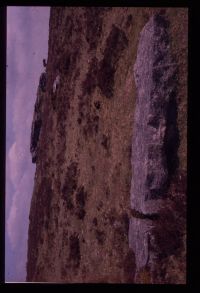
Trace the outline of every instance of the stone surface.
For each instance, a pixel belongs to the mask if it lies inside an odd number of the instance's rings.
[[[38,150],[38,143],[40,135],[40,133],[42,125],[42,114],[41,109],[43,101],[44,97],[45,99],[45,94],[44,94],[46,87],[46,74],[47,73],[43,72],[40,77],[39,84],[37,92],[37,96],[34,108],[33,120],[32,122],[31,135],[30,150],[32,158],[32,163],[36,163]]]
[[[139,164],[141,174],[148,187],[142,189],[142,201],[134,199],[131,205],[130,195],[132,176],[131,157],[135,115],[142,115],[135,112],[138,99],[138,85],[136,90],[133,70],[139,48],[140,33],[153,15],[164,13],[161,8],[102,7],[53,7],[50,12],[48,57],[46,71],[48,76],[45,91],[41,93],[40,115],[42,123],[39,136],[35,143],[37,151],[36,169],[29,221],[27,272],[27,281],[81,283],[93,282],[98,283],[176,283],[185,281],[184,269],[185,265],[184,250],[185,240],[184,192],[183,188],[186,177],[186,136],[187,58],[187,10],[178,8],[163,9],[170,24],[167,29],[171,51],[173,51],[178,68],[177,106],[180,143],[178,154],[180,172],[173,174],[174,165],[169,163],[178,155],[169,136],[174,136],[174,114],[164,116],[163,109],[152,107],[153,117],[148,117],[149,129],[160,125],[164,128],[165,147],[167,143],[166,164],[162,162],[162,157],[158,144],[163,142],[162,130],[153,143],[152,156],[154,179],[148,178]],[[147,61],[149,67],[148,72],[143,72],[145,79],[143,83],[145,94],[151,89],[147,81],[152,68]],[[131,225],[136,227],[134,231],[139,235],[132,245],[129,238]],[[149,172],[150,154],[146,156],[146,151],[150,151],[150,146],[143,149],[147,162],[145,172]],[[59,73],[60,83],[54,94],[52,84]],[[158,64],[153,66],[167,65],[167,58],[172,55],[167,54],[164,60],[158,60]],[[165,116],[164,125],[154,119],[156,115],[161,117]],[[145,132],[146,142],[150,142],[153,132]],[[153,207],[164,201],[162,213]],[[144,48],[144,54],[153,48],[149,39],[148,48]],[[140,100],[141,105],[149,108],[150,102],[145,103]],[[151,209],[145,207],[152,202],[156,202]],[[158,168],[163,168],[163,175],[157,173]],[[146,129],[146,119],[142,118],[143,124]],[[158,193],[148,192],[150,187]],[[141,231],[146,232],[147,238],[142,235]],[[153,227],[149,235],[150,222]],[[153,97],[159,89],[157,85]],[[167,37],[164,30],[164,43]],[[137,207],[134,211],[134,206],[137,201]],[[161,54],[165,48],[161,46]],[[161,194],[160,189],[167,192]],[[170,73],[171,67],[165,73]],[[163,36],[161,32],[157,36]]]
[[[144,212],[154,212],[153,205],[149,202],[155,202],[155,210],[158,203],[155,200],[164,198],[165,196],[169,174],[173,170],[168,170],[167,157],[168,145],[171,145],[171,156],[177,153],[178,140],[177,121],[176,91],[177,83],[177,64],[173,61],[170,51],[169,38],[167,30],[168,22],[163,16],[157,15],[152,17],[142,30],[140,37],[136,62],[134,66],[134,73],[137,93],[135,110],[133,142],[132,147],[132,163],[133,171],[131,191],[131,204],[134,209]],[[170,138],[168,133],[170,130]],[[171,121],[168,120],[171,116]]]
[[[60,77],[61,76],[57,75],[54,81],[53,86],[53,93],[55,93],[57,88],[58,88],[58,87],[60,83]]]
[[[176,223],[167,220],[168,214],[177,214],[169,197],[168,191],[172,177],[176,171],[178,164],[177,152],[179,144],[179,136],[177,122],[177,87],[178,73],[177,68],[178,64],[171,54],[168,30],[169,26],[169,22],[166,17],[160,14],[155,14],[144,27],[140,35],[136,61],[134,67],[134,74],[136,86],[136,101],[134,121],[134,129],[132,147],[132,166],[131,199],[132,217],[129,227],[129,243],[135,254],[136,274],[145,267],[149,269],[151,282],[166,282],[165,277],[158,279],[157,263],[161,261],[163,257],[167,258],[171,255],[176,255],[177,249],[181,244],[179,239],[171,239],[170,235],[180,234],[180,230],[184,229],[185,227],[178,228]],[[170,248],[166,250],[164,242],[172,241]],[[166,223],[161,225],[162,218],[165,211]],[[158,240],[161,236],[160,233],[164,233],[158,246]],[[170,227],[170,233],[166,233],[167,226]],[[160,224],[163,230],[161,232]]]

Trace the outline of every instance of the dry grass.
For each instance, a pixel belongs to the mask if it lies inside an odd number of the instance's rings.
[[[28,268],[28,279],[40,281],[71,282],[132,282],[131,266],[134,261],[129,261],[130,254],[128,244],[128,220],[126,214],[130,207],[130,194],[131,172],[130,153],[132,138],[135,95],[135,89],[133,77],[133,66],[135,61],[139,36],[140,31],[151,15],[161,9],[141,8],[117,8],[96,12],[74,7],[62,8],[51,8],[49,46],[47,69],[47,90],[42,108],[43,122],[41,133],[39,158],[36,169],[36,177],[30,216]],[[173,48],[181,67],[179,114],[179,128],[181,136],[181,144],[179,150],[180,168],[186,169],[186,70],[185,59],[186,49],[180,49],[187,43],[182,38],[187,17],[184,9],[169,9],[165,9],[173,24],[171,29]],[[61,82],[58,90],[54,96],[52,90],[53,82],[58,71],[61,77]],[[77,162],[77,173],[68,174],[69,167],[72,162]],[[149,276],[147,272],[142,272],[141,279],[143,283],[149,283]],[[84,199],[76,194],[84,187]],[[71,209],[65,203],[70,197]],[[77,214],[77,208],[83,212]],[[75,234],[76,241],[72,239]]]

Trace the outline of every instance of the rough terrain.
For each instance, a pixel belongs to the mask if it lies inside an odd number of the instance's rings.
[[[27,281],[80,283],[84,282],[109,283],[186,283],[185,270],[185,241],[185,205],[187,154],[186,136],[187,128],[187,9],[179,8],[161,8],[73,7],[51,7],[49,30],[49,45],[47,65],[47,82],[45,92],[41,93],[40,115],[41,121],[39,136],[36,130],[35,144],[37,148],[35,180],[30,212],[27,270]],[[139,44],[142,30],[153,15],[161,15],[168,23],[167,34],[169,55],[176,64],[175,80],[176,94],[170,109],[177,105],[176,111],[168,125],[175,123],[177,140],[173,144],[169,138],[167,157],[165,196],[166,202],[159,211],[159,219],[147,211],[131,204],[131,187],[133,178],[132,165],[133,159],[132,146],[134,139],[135,110],[137,105],[138,86],[134,75],[139,53]],[[143,266],[138,261],[137,243],[144,243],[147,239],[140,235],[133,245],[130,239],[132,221],[144,222],[155,221],[154,228],[155,241],[152,256]],[[53,83],[57,75],[61,76],[57,90],[53,94]],[[163,196],[157,187],[157,195],[144,193],[146,198]],[[163,177],[158,182],[150,180],[149,186],[157,184],[162,187]],[[141,245],[141,251],[145,254],[146,245]],[[176,165],[171,163],[176,158]],[[158,151],[158,158],[162,154]],[[161,176],[153,171],[156,176]]]

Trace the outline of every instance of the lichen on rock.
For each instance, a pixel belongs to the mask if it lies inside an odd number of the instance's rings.
[[[159,261],[159,256],[164,255],[165,247],[164,242],[170,241],[170,236],[178,233],[173,224],[166,221],[162,228],[163,238],[151,251],[152,243],[162,238],[159,229],[160,217],[163,210],[168,210],[168,214],[173,213],[173,210],[167,208],[168,202],[167,197],[167,193],[171,178],[176,170],[177,165],[170,165],[171,160],[177,161],[177,149],[179,141],[179,137],[177,128],[176,101],[177,75],[177,65],[171,54],[168,32],[169,22],[163,15],[156,14],[152,16],[141,32],[139,42],[136,61],[134,67],[134,74],[137,92],[134,123],[134,131],[132,145],[132,171],[131,194],[131,208],[135,211],[130,222],[129,235],[129,244],[135,253],[136,271],[138,274],[144,268],[150,267],[151,276],[155,281],[155,263]],[[174,254],[179,243],[176,241],[170,245],[170,254]],[[167,236],[164,231],[168,226],[173,227]]]
[[[174,109],[169,108],[170,102],[177,97],[171,94],[176,91],[176,74],[177,68],[175,63],[172,64],[172,59],[170,53],[169,42],[166,28],[168,22],[163,16],[157,15],[152,17],[141,32],[136,62],[134,66],[134,73],[137,91],[134,127],[132,164],[133,166],[133,178],[131,196],[132,207],[143,212],[147,212],[149,201],[156,199],[161,199],[165,196],[169,171],[167,167],[166,147],[165,142],[168,125],[168,112]],[[174,143],[178,138],[178,133],[174,131],[175,135],[171,139]],[[176,129],[176,120],[173,126]]]

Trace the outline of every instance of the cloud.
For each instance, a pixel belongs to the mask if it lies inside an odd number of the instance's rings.
[[[21,170],[19,162],[19,153],[17,149],[17,145],[18,146],[16,142],[15,141],[9,151],[8,156],[8,173],[10,173],[10,178],[12,183],[15,189],[16,188],[17,188],[18,183],[21,176]]]
[[[21,239],[27,238],[28,224],[28,220],[27,222],[29,211],[29,199],[27,195],[28,194],[32,194],[33,186],[33,175],[34,173],[32,169],[32,172],[28,172],[24,173],[19,183],[15,193],[14,194],[9,214],[7,221],[7,230],[8,234],[13,250],[14,250],[21,241]]]
[[[13,228],[13,222],[14,224],[16,219],[17,213],[17,206],[14,204],[12,204],[12,206],[10,210],[9,217],[7,223],[8,235],[11,241],[12,247],[15,248],[15,246],[16,240],[15,242],[16,236],[16,231],[13,231],[12,226]]]
[[[30,146],[31,125],[39,77],[43,70],[42,65],[42,59],[46,57],[48,45],[48,28],[49,8],[33,7],[8,7],[7,28],[7,61],[8,65],[7,72],[7,114],[7,122],[6,169],[6,238],[9,242],[6,248],[7,261],[6,266],[6,277],[12,276],[12,281],[17,281],[25,279],[25,269],[27,249],[28,226],[29,222],[28,218],[33,187],[33,181],[35,166],[31,163]]]

